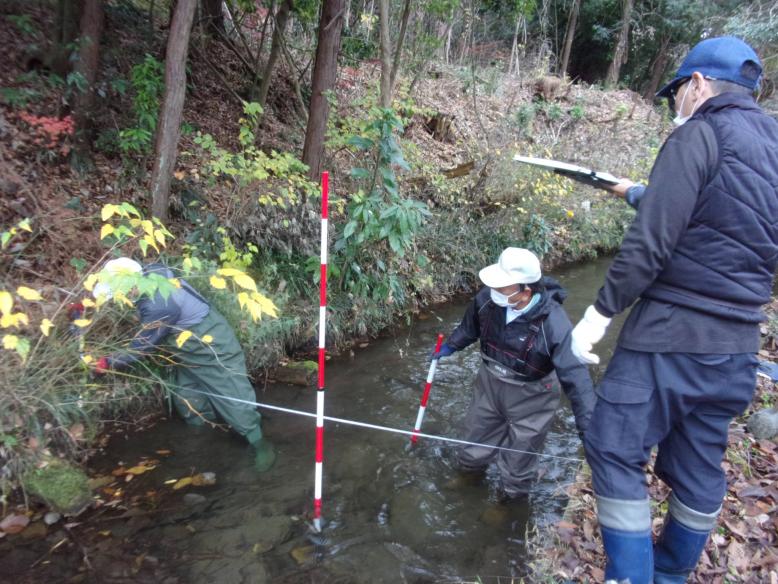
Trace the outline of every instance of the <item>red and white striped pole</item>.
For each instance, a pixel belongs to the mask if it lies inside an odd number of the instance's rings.
[[[420,406],[411,440],[412,444],[416,443],[418,438],[417,433],[420,432],[431,388],[432,383],[436,370],[439,359],[433,358],[431,361],[425,386],[421,400]],[[439,334],[437,338],[434,354],[438,355],[440,351],[444,336],[443,334]]]
[[[318,357],[318,386],[317,393],[316,428],[315,477],[313,523],[317,532],[321,532],[321,500],[322,496],[324,411],[325,381],[325,336],[326,314],[327,262],[328,222],[328,195],[329,187],[328,172],[322,172],[322,179],[321,244],[320,287],[319,330]]]

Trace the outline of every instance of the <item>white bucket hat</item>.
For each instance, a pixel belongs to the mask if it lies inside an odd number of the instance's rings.
[[[522,248],[508,247],[501,253],[497,263],[488,266],[479,271],[479,277],[484,284],[491,288],[500,288],[514,284],[527,284],[537,282],[541,277],[541,269],[539,260],[535,254],[528,250]]]
[[[138,262],[126,257],[121,257],[107,262],[101,272],[113,275],[124,273],[141,273],[143,268]],[[92,290],[92,294],[95,299],[101,297],[106,300],[110,300],[113,295],[113,291],[107,283],[102,282],[98,282]]]

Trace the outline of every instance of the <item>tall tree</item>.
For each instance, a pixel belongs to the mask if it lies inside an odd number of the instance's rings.
[[[186,87],[186,63],[190,36],[197,0],[177,0],[168,38],[165,65],[165,92],[157,129],[154,165],[151,180],[152,215],[162,220],[167,219],[169,204],[169,192],[173,169],[177,156],[177,151]]]
[[[317,47],[312,82],[312,89],[303,155],[303,162],[308,165],[310,180],[318,180],[320,171],[329,106],[326,93],[334,88],[337,69],[337,57],[340,47],[344,10],[346,0],[328,0],[323,3],[319,25]]]
[[[580,7],[581,0],[572,0],[571,11],[568,19],[559,71],[559,75],[563,77],[567,74],[572,45],[575,34]]]
[[[102,0],[85,0],[83,7],[80,24],[80,35],[78,55],[75,65],[75,72],[82,79],[83,87],[76,97],[74,111],[75,131],[75,140],[74,163],[79,167],[88,162],[91,146],[91,134],[94,110],[95,95],[94,88],[99,67],[99,48],[102,35],[104,18],[103,4]]]
[[[282,0],[281,4],[275,16],[273,34],[270,54],[262,75],[262,79],[257,98],[259,103],[264,107],[266,102],[273,71],[278,59],[281,54],[285,31],[289,15],[294,7],[294,0]]]
[[[634,0],[622,0],[622,15],[620,31],[614,51],[613,57],[606,76],[606,85],[613,86],[617,84],[619,80],[620,70],[623,64],[627,62],[628,53],[629,35],[630,23]]]
[[[381,74],[380,85],[380,105],[384,108],[390,108],[392,99],[391,80],[391,38],[390,33],[391,29],[390,16],[390,0],[379,0],[379,21],[380,29],[379,33],[380,43]]]

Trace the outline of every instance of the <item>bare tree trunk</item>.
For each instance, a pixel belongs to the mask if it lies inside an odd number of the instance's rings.
[[[63,47],[73,42],[77,38],[79,27],[79,17],[81,8],[79,0],[58,0],[57,9],[57,44]]]
[[[170,182],[176,158],[186,87],[186,63],[190,36],[197,0],[178,0],[176,6],[171,25],[167,45],[165,64],[165,92],[157,129],[155,152],[155,160],[151,178],[152,214],[161,220],[166,220],[168,215]]]
[[[75,66],[75,72],[81,76],[85,82],[84,92],[77,93],[74,110],[75,132],[75,155],[74,162],[77,167],[88,162],[91,145],[91,132],[93,119],[95,95],[94,88],[99,67],[99,53],[104,21],[103,0],[85,0],[80,25],[81,30],[78,57]]]
[[[214,38],[219,38],[226,35],[223,12],[222,11],[222,0],[202,0],[202,13],[206,26],[206,31]]]
[[[512,41],[512,45],[508,71],[509,75],[514,73],[514,71],[518,71],[518,36],[523,15],[519,13],[516,19],[516,24]]]
[[[647,100],[652,101],[661,81],[662,77],[670,59],[670,55],[668,51],[671,37],[668,35],[662,38],[661,44],[657,54],[651,66],[652,75],[648,85],[643,92],[643,97]]]
[[[380,105],[384,108],[390,108],[392,99],[391,82],[391,44],[390,31],[391,27],[390,18],[390,0],[378,0],[379,4],[380,46],[381,73],[380,88]]]
[[[396,85],[400,62],[410,14],[410,0],[405,0],[401,21],[400,29],[395,50],[394,59],[391,70],[390,79],[390,95],[393,94]]]
[[[608,70],[606,77],[606,86],[613,86],[618,83],[621,66],[627,61],[628,53],[629,29],[631,16],[633,5],[633,0],[622,0],[623,4],[622,23],[620,32],[614,52],[614,55]]]
[[[567,73],[572,44],[575,34],[580,7],[580,0],[573,0],[570,15],[568,19],[567,28],[565,36],[564,45],[561,61],[561,65],[559,71],[559,76],[564,77]]]
[[[312,81],[312,92],[310,102],[310,110],[303,153],[303,161],[309,168],[309,178],[317,181],[319,177],[329,106],[325,93],[334,87],[337,70],[337,57],[340,47],[345,0],[327,0],[323,6],[319,26],[316,55]]]
[[[271,44],[271,51],[262,76],[262,80],[258,94],[258,102],[264,107],[266,102],[273,71],[277,61],[281,53],[281,47],[285,30],[290,12],[293,8],[293,0],[284,0],[281,4],[276,15],[275,19],[273,36]]]

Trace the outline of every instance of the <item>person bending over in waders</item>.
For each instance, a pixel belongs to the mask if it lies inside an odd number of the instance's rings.
[[[561,304],[567,295],[555,279],[541,276],[540,261],[530,250],[510,247],[502,251],[498,262],[481,270],[478,276],[485,285],[470,303],[461,322],[441,347],[439,357],[446,357],[480,340],[482,364],[476,377],[473,396],[465,421],[467,441],[525,451],[520,453],[479,446],[465,446],[458,451],[459,468],[469,473],[482,473],[495,458],[499,471],[501,496],[510,499],[529,493],[537,466],[539,453],[560,401],[560,383],[571,404],[579,434],[586,430],[595,402],[591,379],[586,367],[580,364],[571,351],[571,323]]]
[[[180,287],[173,290],[166,299],[158,292],[154,297],[142,296],[135,301],[142,329],[131,342],[127,351],[100,358],[96,363],[95,373],[100,375],[112,370],[126,369],[144,356],[162,350],[175,360],[175,387],[171,397],[179,414],[189,424],[198,426],[207,423],[215,423],[220,418],[248,441],[255,451],[255,467],[261,472],[268,470],[275,460],[275,451],[271,443],[263,437],[260,415],[253,405],[220,398],[223,396],[251,402],[257,399],[247,373],[244,354],[234,333],[224,317],[184,280],[179,279]],[[166,278],[174,278],[173,272],[162,264],[141,265],[130,258],[117,258],[106,263],[104,271],[113,274],[127,273],[158,274]],[[106,283],[97,283],[93,291],[95,298],[109,299],[114,293]],[[174,341],[181,331],[192,331],[192,336],[179,348]],[[208,344],[200,340],[207,336],[212,338]]]
[[[763,69],[752,47],[732,36],[705,39],[690,50],[671,82],[656,95],[667,99],[677,126],[659,151],[646,187],[623,180],[613,189],[639,209],[608,271],[604,285],[573,332],[573,350],[583,363],[598,363],[593,347],[602,337],[613,316],[633,306],[621,330],[617,347],[596,392],[599,397],[583,442],[592,477],[606,559],[605,578],[635,584],[682,584],[691,575],[716,524],[728,480],[720,465],[727,447],[729,422],[744,411],[752,399],[755,386],[763,304],[770,302],[778,259],[778,122],[761,110],[752,98]],[[645,472],[654,445],[658,448],[653,470],[671,488],[664,525],[655,544],[652,538],[652,517]]]

